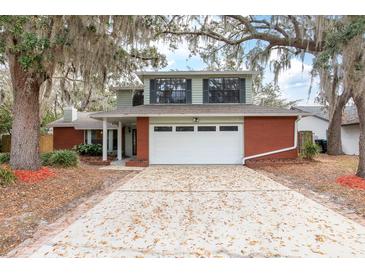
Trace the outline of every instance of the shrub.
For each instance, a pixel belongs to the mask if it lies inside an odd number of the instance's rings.
[[[318,155],[320,151],[320,147],[316,144],[310,141],[307,141],[304,145],[304,147],[301,153],[301,157],[308,160],[313,160],[314,157]]]
[[[48,166],[52,165],[50,163],[50,157],[52,156],[53,152],[48,152],[46,153],[42,153],[41,156],[41,162],[43,166]]]
[[[10,160],[10,154],[8,153],[0,153],[0,164],[8,163]]]
[[[101,156],[102,154],[102,145],[100,144],[81,144],[76,146],[76,150],[80,155],[97,156]]]
[[[54,151],[49,157],[47,161],[46,160],[47,165],[53,166],[70,167],[77,166],[78,164],[78,158],[77,153],[71,150],[57,150],[59,151]]]
[[[0,167],[0,185],[2,186],[6,186],[12,184],[16,179],[16,178],[13,172],[9,169]]]

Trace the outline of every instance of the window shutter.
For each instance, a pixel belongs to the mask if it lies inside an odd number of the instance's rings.
[[[246,93],[245,80],[244,78],[240,78],[240,95],[239,93],[240,99],[240,103],[246,103]]]
[[[192,102],[192,80],[190,79],[186,79],[186,102],[187,104],[191,104]]]
[[[209,103],[209,79],[203,79],[203,103]]]
[[[155,104],[156,102],[156,80],[154,79],[150,79],[150,104]]]

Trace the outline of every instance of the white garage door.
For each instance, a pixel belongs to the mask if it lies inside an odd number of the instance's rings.
[[[243,138],[242,125],[235,124],[229,125],[202,125],[150,125],[150,163],[153,164],[242,164],[243,150]]]

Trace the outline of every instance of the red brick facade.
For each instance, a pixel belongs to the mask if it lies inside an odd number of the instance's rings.
[[[149,159],[149,118],[147,117],[137,117],[136,125],[137,131],[137,160],[142,161],[148,161]]]
[[[54,127],[53,130],[53,148],[54,150],[67,149],[71,149],[76,145],[84,143],[84,131],[82,130],[76,130],[72,127]]]
[[[296,117],[244,117],[244,149],[245,157],[281,149],[291,147],[294,145],[294,130]],[[275,158],[297,158],[297,149],[265,156],[254,159]]]

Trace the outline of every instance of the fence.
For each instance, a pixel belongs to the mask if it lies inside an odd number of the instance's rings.
[[[314,141],[313,135],[312,131],[299,131],[298,134],[298,142],[299,152],[301,152],[303,150],[304,146],[305,143],[309,141],[313,143]]]
[[[40,152],[42,153],[49,152],[53,151],[53,135],[41,135],[40,138]],[[11,136],[9,135],[4,135],[2,136],[1,145],[1,152],[10,152],[11,142]]]

